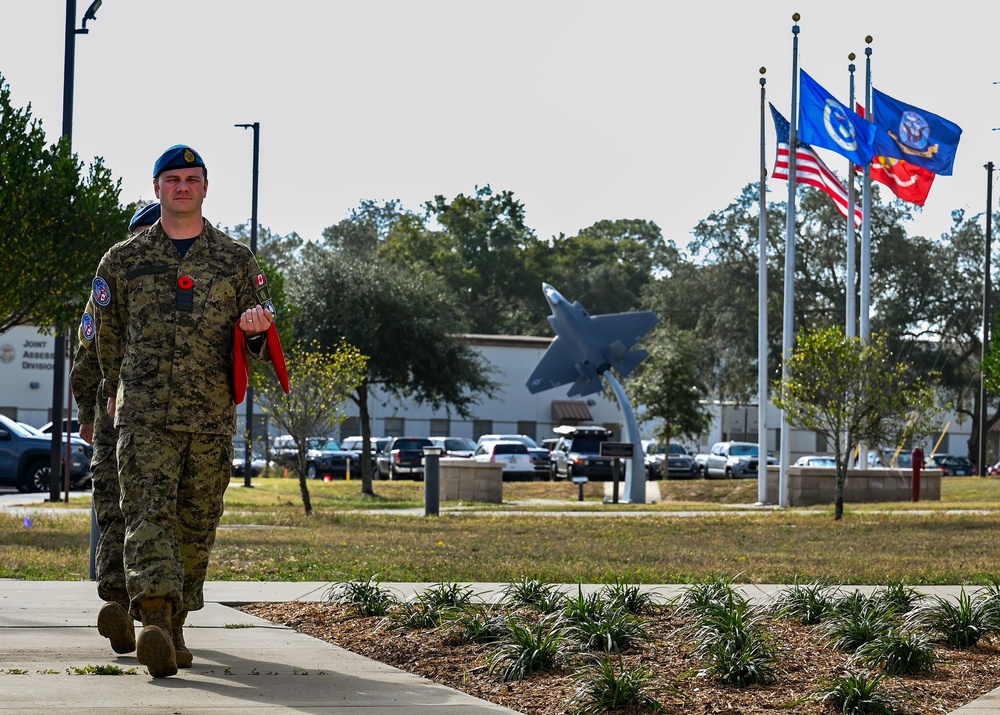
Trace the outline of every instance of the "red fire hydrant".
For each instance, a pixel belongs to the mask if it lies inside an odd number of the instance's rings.
[[[918,503],[920,496],[920,479],[921,471],[924,465],[924,452],[920,446],[913,448],[911,455],[912,461],[912,495],[911,500]]]

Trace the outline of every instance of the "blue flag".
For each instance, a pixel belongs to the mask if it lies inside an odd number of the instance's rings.
[[[873,119],[879,130],[875,146],[877,155],[901,159],[940,175],[951,175],[955,156],[962,130],[958,125],[935,114],[901,102],[873,88]]]
[[[801,87],[799,139],[805,143],[833,151],[860,165],[867,165],[876,154],[874,147],[876,127],[837,100],[805,72],[801,70]]]

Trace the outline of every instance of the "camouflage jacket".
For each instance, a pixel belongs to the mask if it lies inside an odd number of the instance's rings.
[[[233,398],[233,336],[241,313],[259,303],[273,310],[266,280],[250,250],[207,223],[183,258],[158,221],[147,230],[112,247],[103,257],[94,280],[92,294],[95,343],[103,377],[101,396],[116,396],[116,427],[134,425],[213,434],[234,434],[237,415]],[[270,361],[265,340],[248,341],[248,355],[258,360]]]

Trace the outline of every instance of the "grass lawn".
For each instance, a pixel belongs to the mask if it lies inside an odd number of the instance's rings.
[[[638,583],[676,583],[700,581],[715,575],[733,576],[740,582],[785,583],[822,579],[834,584],[883,583],[893,578],[910,584],[983,583],[998,572],[996,558],[1000,545],[1000,479],[952,478],[943,479],[940,502],[847,504],[843,521],[833,521],[831,507],[733,513],[735,507],[756,501],[756,480],[660,481],[662,501],[654,505],[605,505],[602,484],[586,484],[586,501],[578,503],[576,485],[544,482],[504,484],[505,505],[475,505],[434,518],[401,514],[398,509],[423,507],[422,483],[375,482],[376,498],[361,496],[359,482],[309,482],[315,515],[305,517],[296,479],[255,479],[251,490],[235,479],[226,496],[227,508],[210,567],[209,579],[243,580],[340,581],[378,576],[381,581],[516,581],[526,577],[549,582],[603,582],[619,578]],[[0,513],[0,578],[68,580],[86,578],[89,561],[89,514],[68,513],[58,506],[41,505],[27,528],[23,517]],[[569,512],[566,516],[523,513],[532,510]],[[710,511],[695,517],[677,515],[679,511]],[[614,516],[621,511],[649,513],[637,516]],[[600,512],[600,518],[579,511]]]

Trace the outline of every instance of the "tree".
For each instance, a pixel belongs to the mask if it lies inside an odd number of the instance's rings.
[[[707,429],[711,420],[711,414],[701,401],[707,396],[707,387],[698,370],[700,346],[690,333],[657,328],[646,340],[650,355],[639,367],[626,386],[632,403],[646,407],[639,416],[644,421],[658,419],[662,421],[656,435],[665,445],[674,437],[695,437]]]
[[[271,370],[258,370],[253,373],[254,386],[261,398],[262,410],[289,435],[294,439],[296,447],[296,468],[306,516],[311,516],[313,512],[307,484],[307,453],[310,437],[329,436],[342,420],[344,404],[349,395],[360,383],[366,371],[367,359],[353,346],[341,342],[332,352],[326,352],[316,343],[307,344],[295,342],[286,350],[286,364],[289,375],[290,393],[286,395]]]
[[[457,298],[461,311],[469,316],[471,330],[483,333],[517,333],[524,321],[523,312],[539,302],[536,297],[540,290],[540,281],[526,269],[525,248],[536,241],[534,233],[524,222],[524,206],[510,191],[494,192],[490,186],[476,187],[474,196],[460,194],[450,201],[440,194],[424,204],[427,220],[401,222],[390,231],[380,253],[383,258],[399,265],[422,264],[442,278]]]
[[[287,273],[294,264],[297,255],[304,243],[303,239],[295,232],[282,236],[273,232],[267,227],[259,226],[258,231],[256,255],[260,263],[266,263],[271,269]],[[248,246],[250,246],[252,223],[248,222],[231,228],[225,227],[219,228],[233,238]],[[269,282],[272,275],[267,274]]]
[[[934,405],[934,396],[921,376],[912,374],[907,365],[893,360],[884,335],[875,333],[867,344],[859,338],[847,338],[839,326],[801,332],[787,364],[787,376],[782,382],[773,402],[786,413],[789,424],[824,435],[832,446],[836,463],[835,520],[843,517],[843,490],[852,448],[860,442],[875,445],[883,444],[888,434],[912,431],[922,415],[928,414]]]
[[[65,138],[48,147],[40,121],[32,119],[30,106],[22,110],[12,106],[9,84],[0,75],[0,233],[3,237],[4,269],[0,274],[0,334],[17,325],[30,322],[43,329],[77,324],[90,291],[91,282],[102,254],[114,243],[127,237],[127,223],[132,208],[119,206],[120,180],[116,182],[98,157],[86,173]]]
[[[322,235],[329,247],[338,250],[373,255],[386,242],[391,231],[401,217],[413,217],[411,213],[403,208],[399,200],[386,201],[381,204],[371,199],[363,199],[358,208],[352,209],[349,217],[324,230]]]
[[[371,468],[369,394],[375,386],[390,395],[405,396],[438,408],[446,406],[467,417],[471,406],[493,391],[494,383],[488,376],[491,370],[480,354],[460,338],[469,323],[451,293],[441,280],[418,265],[405,268],[391,263],[372,261],[370,257],[309,245],[298,270],[289,277],[288,295],[303,311],[295,330],[300,339],[315,341],[328,348],[346,341],[368,357],[367,371],[351,396],[358,408],[362,434],[362,493],[373,495]]]

